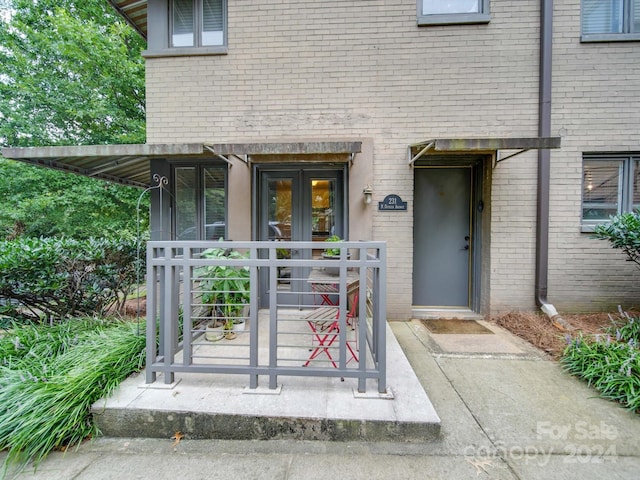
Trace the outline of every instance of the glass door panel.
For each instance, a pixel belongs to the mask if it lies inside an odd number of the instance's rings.
[[[336,232],[336,207],[335,203],[336,193],[336,181],[331,179],[311,179],[311,197],[312,241],[324,241]]]
[[[268,217],[268,225],[262,225],[262,238],[274,241],[288,241],[292,239],[292,231],[295,229],[291,222],[294,220],[293,207],[293,193],[294,178],[271,178],[267,180],[267,189],[268,205],[267,209]],[[278,291],[291,291],[292,268],[287,267],[281,267],[278,271]],[[290,249],[278,249],[277,254],[278,258],[291,258],[295,253]]]
[[[336,234],[343,237],[344,231],[342,225],[344,221],[342,185],[343,171],[334,169],[309,169],[301,168],[286,170],[272,170],[265,168],[259,170],[258,236],[259,240],[308,241],[324,242],[329,236]],[[310,290],[307,280],[310,268],[306,267],[282,268],[278,272],[279,304],[299,305],[313,298],[304,294]],[[312,254],[308,251],[292,249],[279,249],[277,253],[279,258],[288,258],[299,259]],[[267,305],[267,277],[263,276],[261,291],[262,305]],[[313,256],[318,258],[326,245],[318,245],[318,249],[314,249]]]
[[[293,213],[292,209],[293,201],[293,179],[268,179],[268,228],[265,236],[270,240],[292,240],[292,225]]]

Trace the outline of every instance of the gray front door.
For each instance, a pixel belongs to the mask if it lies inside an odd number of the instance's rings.
[[[415,167],[414,227],[413,302],[414,307],[437,308],[452,308],[471,309],[471,285],[472,231],[471,206],[473,178],[473,170],[471,166],[457,166],[453,167]]]

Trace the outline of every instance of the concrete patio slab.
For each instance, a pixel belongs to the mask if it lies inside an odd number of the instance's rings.
[[[215,374],[176,373],[174,384],[169,388],[164,385],[162,375],[154,384],[145,384],[144,373],[127,379],[111,397],[97,402],[93,407],[94,418],[103,435],[114,437],[137,437],[168,438],[178,431],[190,438],[248,439],[287,438],[310,440],[360,440],[375,441],[399,439],[406,441],[421,441],[437,438],[440,430],[440,419],[391,330],[387,324],[387,382],[389,390],[387,395],[378,395],[376,384],[372,381],[367,386],[367,395],[357,393],[357,380],[348,378],[296,377],[279,377],[279,388],[277,392],[267,389],[263,377],[257,391],[248,390],[248,376]]]

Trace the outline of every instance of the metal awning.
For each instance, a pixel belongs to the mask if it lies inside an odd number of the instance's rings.
[[[147,0],[108,0],[113,7],[146,41],[147,37]]]
[[[463,138],[433,139],[411,144],[409,147],[409,164],[412,165],[424,155],[443,153],[491,153],[498,152],[502,150],[517,150],[517,152],[502,158],[497,158],[496,161],[501,161],[529,150],[552,149],[556,149],[560,148],[561,142],[561,137],[520,137],[516,138]]]
[[[231,157],[237,158],[248,164],[249,155],[322,155],[341,154],[346,159],[352,159],[355,154],[361,152],[361,141],[318,141],[298,142],[261,142],[216,144],[212,143],[156,144],[32,147],[14,148],[8,147],[1,150],[3,157],[36,165],[143,188],[149,187],[151,182],[150,162],[151,158],[178,159],[203,159],[217,157],[232,165]]]

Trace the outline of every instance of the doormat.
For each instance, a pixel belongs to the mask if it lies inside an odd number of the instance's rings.
[[[453,319],[436,319],[432,320],[420,320],[430,332],[434,334],[493,334],[494,332],[473,320]]]

